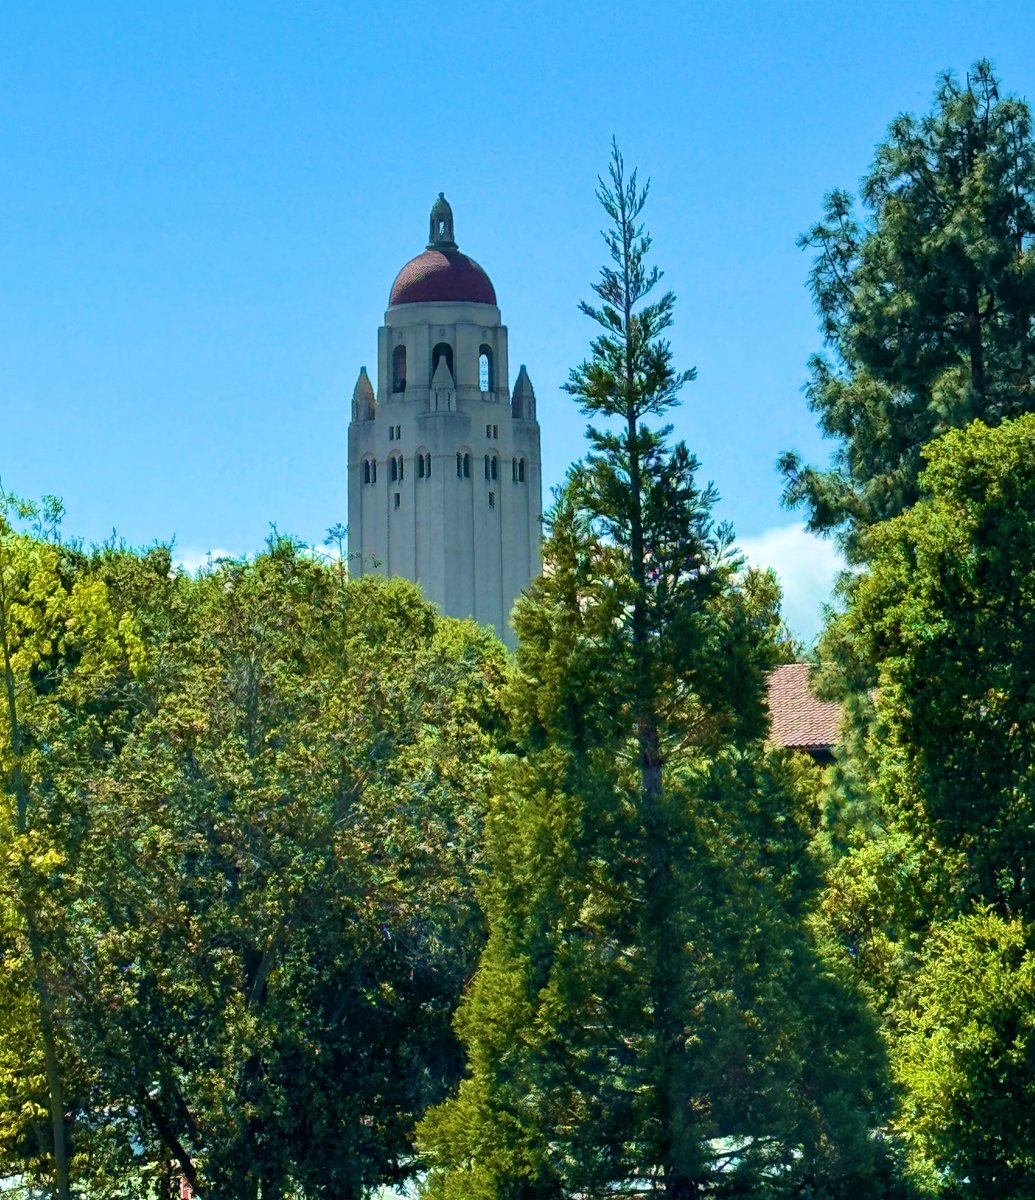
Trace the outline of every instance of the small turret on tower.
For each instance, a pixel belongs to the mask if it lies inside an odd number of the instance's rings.
[[[430,234],[427,248],[443,251],[451,250],[455,251],[458,247],[454,237],[454,221],[451,207],[444,197],[444,193],[440,192],[438,198],[433,205],[430,216]]]
[[[517,419],[536,420],[536,405],[535,394],[524,363],[522,364],[514,388],[512,396],[512,416]]]
[[[431,380],[431,411],[452,411],[455,406],[454,402],[455,382],[444,354],[439,359]]]
[[[364,365],[361,369],[354,389],[352,401],[352,421],[373,421],[375,416],[375,394]]]

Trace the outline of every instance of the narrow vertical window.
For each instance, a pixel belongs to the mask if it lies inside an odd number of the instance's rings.
[[[495,492],[491,491],[488,494],[488,504],[490,509],[495,509]]]
[[[425,475],[425,461],[423,455],[417,455],[417,474],[418,478],[423,478]]]
[[[479,349],[479,357],[478,361],[479,371],[479,388],[482,393],[489,393],[494,389],[494,382],[493,361],[491,347],[486,344],[482,344]]]
[[[394,348],[392,359],[392,393],[400,393],[406,390],[406,349],[404,345],[399,345]]]
[[[432,460],[430,452],[425,455],[425,471],[426,477],[430,478],[431,474]]]
[[[401,502],[400,493],[396,492],[394,495],[394,509],[399,510]]]
[[[364,460],[363,467],[363,483],[368,486],[371,482],[371,465],[369,460]]]

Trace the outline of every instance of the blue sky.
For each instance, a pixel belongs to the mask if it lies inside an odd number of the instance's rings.
[[[395,272],[424,246],[428,207],[441,189],[453,203],[459,244],[490,272],[509,331],[512,370],[526,362],[539,399],[546,481],[557,484],[580,447],[584,421],[558,389],[593,332],[577,309],[603,259],[593,188],[613,137],[654,186],[646,215],[666,282],[677,294],[676,362],[699,369],[674,422],[722,493],[719,515],[732,521],[750,555],[783,570],[793,624],[810,634],[835,561],[779,504],[778,452],[793,446],[815,461],[827,454],[800,391],[819,334],[804,284],[809,259],[794,246],[832,186],[854,187],[893,116],[927,108],[938,71],[991,56],[1011,93],[1035,93],[1035,38],[1029,5],[1006,3],[583,3],[292,3],[66,4],[8,2],[0,16],[0,480],[18,494],[58,493],[68,504],[67,532],[96,541],[116,532],[134,544],[173,539],[188,562],[216,549],[240,553],[259,548],[271,524],[313,542],[346,516],[345,437],[350,395],[360,365],[374,366],[376,334]]]

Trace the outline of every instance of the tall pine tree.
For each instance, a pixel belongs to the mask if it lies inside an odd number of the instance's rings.
[[[778,599],[770,576],[743,575],[727,528],[713,523],[714,490],[698,485],[695,457],[645,420],[665,417],[691,373],[675,371],[664,333],[672,322],[674,295],[650,299],[661,273],[646,263],[650,242],[639,220],[647,195],[615,149],[598,197],[611,223],[605,237],[611,259],[595,288],[599,303],[581,307],[602,329],[566,389],[600,423],[589,430],[591,453],[573,469],[552,517],[543,575],[517,607],[518,671],[508,694],[516,751],[497,762],[487,835],[488,877],[481,891],[490,937],[458,1019],[470,1066],[457,1098],[431,1111],[419,1131],[430,1168],[427,1190],[435,1197],[555,1196],[648,1188],[679,1200],[715,1189],[842,1178],[855,1187],[880,1175],[868,1130],[880,1101],[871,1032],[851,997],[827,971],[805,929],[817,879],[809,852],[810,791],[787,760],[765,756],[765,671],[775,656]]]
[[[961,84],[949,73],[939,83],[932,112],[920,117],[901,115],[892,124],[861,187],[862,214],[849,193],[838,189],[828,195],[823,218],[800,241],[817,251],[809,281],[830,353],[813,357],[807,396],[825,434],[837,442],[831,470],[805,466],[792,451],[783,456],[787,504],[804,507],[812,530],[839,532],[851,558],[866,559],[866,530],[916,502],[922,447],[936,436],[978,417],[990,424],[1035,409],[1035,326],[1035,147],[1028,104],[1003,94],[991,64],[982,60]]]

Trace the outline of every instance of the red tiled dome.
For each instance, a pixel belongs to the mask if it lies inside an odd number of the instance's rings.
[[[469,302],[496,305],[496,295],[492,284],[482,267],[466,255],[456,250],[429,248],[406,264],[395,278],[390,295],[389,305],[428,302]]]

